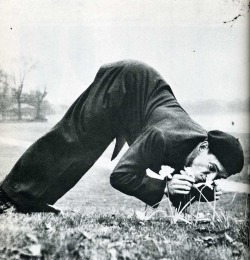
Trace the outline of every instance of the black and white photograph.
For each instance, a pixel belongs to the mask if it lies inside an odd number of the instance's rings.
[[[154,260],[250,259],[249,202],[250,195],[249,151],[250,128],[249,115],[250,94],[249,87],[249,0],[54,0],[0,0],[0,260],[25,259]]]

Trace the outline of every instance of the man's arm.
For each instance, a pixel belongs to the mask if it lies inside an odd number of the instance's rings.
[[[165,146],[164,137],[158,129],[153,127],[144,132],[132,145],[120,160],[116,167],[111,175],[110,180],[112,186],[122,192],[128,195],[134,196],[153,207],[156,203],[160,202],[164,194],[164,190],[166,185],[166,180],[162,180],[150,177],[146,175],[146,169],[150,169],[157,173],[159,171],[164,159],[165,153]]]

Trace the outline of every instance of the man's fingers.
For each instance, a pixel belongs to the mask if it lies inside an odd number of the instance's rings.
[[[195,181],[195,179],[193,177],[186,175],[177,174],[172,177],[180,180],[190,181],[188,182],[194,183]]]
[[[175,190],[175,192],[173,193],[178,194],[189,194],[189,191],[181,190]]]
[[[177,180],[175,184],[178,185],[180,185],[187,186],[191,188],[193,185],[193,184],[188,181],[182,180],[178,180],[178,182]]]
[[[221,195],[222,195],[222,192],[220,191],[216,191],[215,194],[215,200],[219,200]]]
[[[194,178],[186,175],[177,174],[173,176],[173,178],[169,181],[168,182],[168,192],[171,194],[189,194],[194,182]]]
[[[222,190],[221,187],[217,186],[215,186],[215,190],[216,192],[220,192]]]
[[[173,186],[174,190],[183,190],[190,191],[191,188],[189,186],[176,184],[174,185]]]

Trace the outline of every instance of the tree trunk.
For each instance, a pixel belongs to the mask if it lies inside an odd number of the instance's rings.
[[[5,118],[5,110],[6,109],[2,108],[0,109],[1,113],[2,120],[6,119]]]
[[[18,108],[18,120],[22,120],[22,113],[21,108],[21,104],[20,100],[17,100]]]
[[[36,112],[36,119],[41,119],[42,118],[41,115],[41,102],[38,101],[37,103]]]
[[[4,108],[2,111],[2,120],[5,120],[6,118],[6,112]]]

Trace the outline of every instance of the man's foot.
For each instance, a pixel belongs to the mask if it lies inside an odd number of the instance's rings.
[[[22,208],[18,206],[17,206],[13,203],[11,201],[2,189],[0,185],[0,214],[7,213],[11,211],[13,211],[19,213],[34,213],[39,212],[50,213],[59,214],[60,212],[60,210],[53,207],[52,206],[45,203],[37,203],[32,206],[33,207],[26,208]]]
[[[14,204],[9,200],[5,193],[0,186],[0,214],[7,213],[8,211],[13,209],[16,210],[16,208]]]
[[[39,204],[33,205],[34,206],[26,209],[23,209],[19,210],[16,212],[27,213],[37,213],[41,212],[46,213],[52,213],[56,214],[56,215],[60,213],[60,210],[56,208],[55,208],[52,206],[45,203],[39,203],[41,204],[37,203]]]

